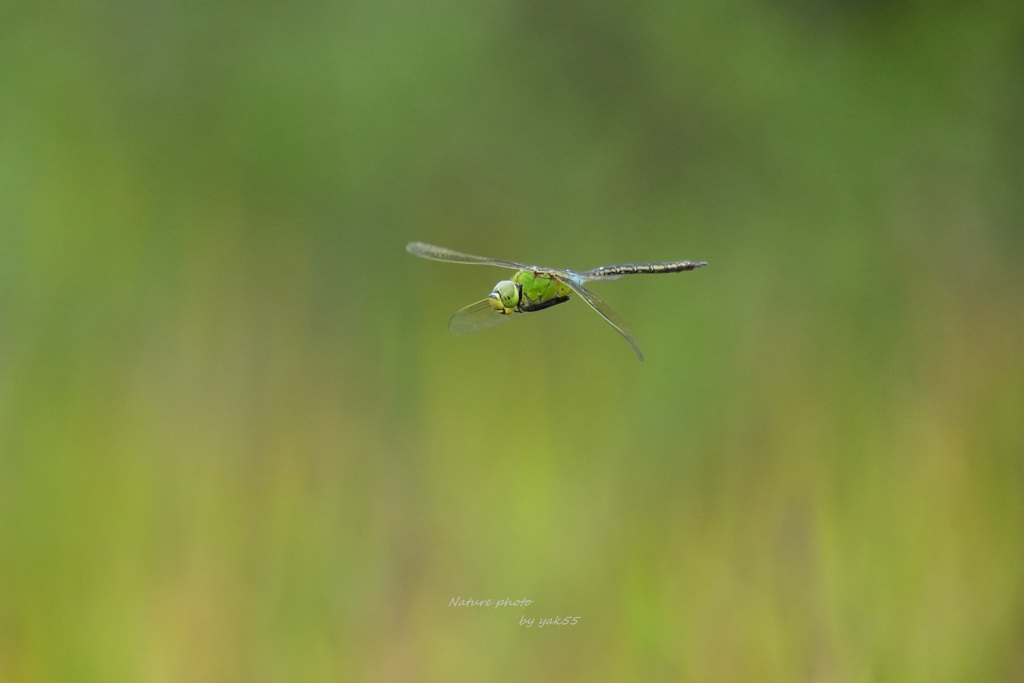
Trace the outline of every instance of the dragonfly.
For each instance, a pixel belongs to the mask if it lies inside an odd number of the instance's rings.
[[[472,255],[446,248],[419,242],[410,242],[406,248],[409,253],[430,260],[467,264],[496,266],[516,271],[510,280],[499,281],[487,298],[458,310],[449,321],[449,330],[456,335],[467,334],[497,325],[511,319],[513,313],[527,313],[536,312],[567,302],[572,294],[576,295],[609,324],[628,342],[640,360],[644,361],[644,355],[618,314],[598,296],[584,286],[586,282],[618,279],[624,275],[641,274],[657,274],[689,271],[706,266],[706,262],[677,261],[653,263],[637,263],[603,266],[580,272],[576,271],[533,266],[518,262]]]

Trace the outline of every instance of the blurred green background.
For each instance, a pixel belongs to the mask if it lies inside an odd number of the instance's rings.
[[[489,2],[97,2],[5,4],[0,25],[0,681],[988,681],[1024,679],[1024,51],[1024,4],[801,0]],[[631,327],[649,360],[639,364],[624,341],[579,302],[466,338],[448,334],[447,317],[487,293],[505,271],[420,261],[403,250],[414,239],[480,254],[573,269],[641,260],[708,260],[701,272],[594,285]],[[451,608],[458,597],[532,599],[528,608]],[[579,615],[576,626],[520,627],[519,621]]]

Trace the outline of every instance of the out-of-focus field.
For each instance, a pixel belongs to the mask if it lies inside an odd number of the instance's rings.
[[[1024,4],[1005,2],[929,4],[808,0],[661,2],[454,2],[142,3],[101,0],[90,3],[13,3],[0,18],[0,681],[994,681],[1024,679]],[[640,364],[616,333],[578,301],[466,338],[447,333],[448,316],[486,294],[504,271],[421,261],[403,251],[410,240],[560,268],[687,258],[711,264],[698,272],[593,285],[629,324],[649,359]],[[528,607],[450,607],[456,598],[533,600]],[[538,625],[553,616],[579,616],[576,625]]]

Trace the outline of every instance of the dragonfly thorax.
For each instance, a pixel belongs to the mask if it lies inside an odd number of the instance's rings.
[[[568,287],[554,278],[551,273],[535,270],[519,270],[512,279],[520,288],[519,310],[524,311],[540,310],[548,304],[561,298],[567,297],[570,291]]]

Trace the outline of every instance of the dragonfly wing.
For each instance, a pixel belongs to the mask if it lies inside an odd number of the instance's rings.
[[[462,335],[471,333],[498,325],[510,320],[513,316],[501,313],[495,310],[487,299],[483,299],[460,310],[453,315],[449,322],[449,329],[453,334]]]
[[[409,253],[423,258],[440,261],[470,264],[489,265],[508,268],[516,270],[530,269],[534,267],[516,262],[472,255],[420,242],[410,242],[406,248]]]
[[[633,337],[619,316],[611,307],[595,294],[580,284],[581,277],[567,272],[554,272],[551,276],[567,286],[575,293],[606,321],[621,334],[634,350],[638,358],[643,362],[644,356]]]

